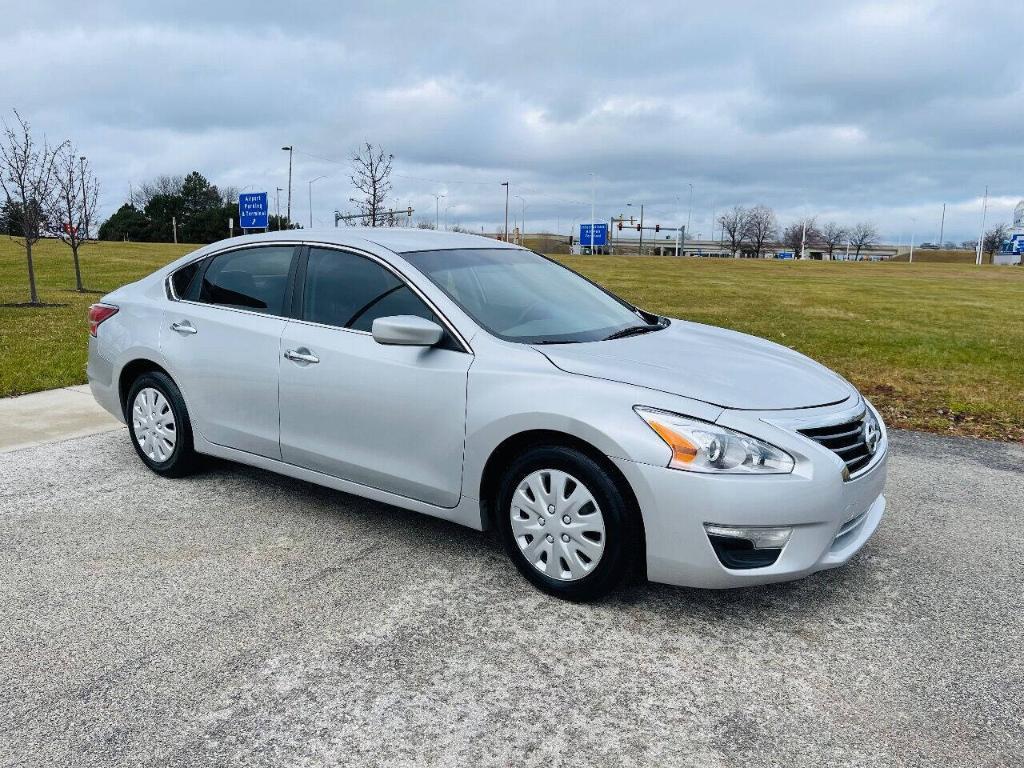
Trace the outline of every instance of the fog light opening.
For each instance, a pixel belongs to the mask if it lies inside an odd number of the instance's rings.
[[[723,566],[730,569],[746,569],[766,567],[775,564],[792,533],[792,527],[729,526],[707,523],[704,527],[714,550]]]

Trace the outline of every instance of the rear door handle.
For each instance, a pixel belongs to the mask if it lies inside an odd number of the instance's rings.
[[[284,356],[287,359],[297,363],[314,364],[319,363],[320,359],[316,356],[306,347],[301,347],[285,351]]]
[[[187,321],[172,323],[170,327],[173,331],[185,334],[195,334],[199,331]]]

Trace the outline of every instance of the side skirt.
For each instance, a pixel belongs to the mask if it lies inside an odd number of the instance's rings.
[[[419,501],[269,458],[214,444],[203,438],[194,429],[194,447],[197,452],[266,470],[279,474],[369,499],[453,522],[477,530],[482,530],[479,502],[463,495],[455,508],[443,508]]]

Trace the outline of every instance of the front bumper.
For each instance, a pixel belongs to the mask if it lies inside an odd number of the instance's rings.
[[[612,459],[634,489],[645,525],[648,579],[674,585],[710,588],[725,588],[790,580],[845,563],[859,550],[875,531],[887,507],[883,492],[887,474],[888,444],[886,439],[868,471],[844,482],[841,461],[830,451],[789,430],[761,421],[760,435],[792,453],[798,462],[793,474],[760,476],[706,475],[621,459]],[[704,529],[705,522],[731,526],[792,526],[792,535],[776,561],[768,566],[741,570],[723,567]]]

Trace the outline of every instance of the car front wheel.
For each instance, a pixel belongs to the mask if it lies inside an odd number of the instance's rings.
[[[520,572],[537,587],[558,597],[579,601],[599,598],[617,586],[638,554],[639,524],[630,504],[613,478],[596,462],[584,453],[567,446],[531,447],[505,471],[498,495],[499,522],[506,550]]]

